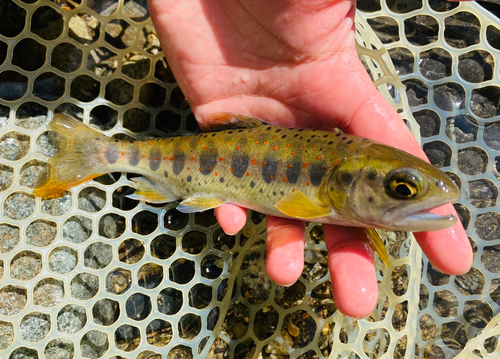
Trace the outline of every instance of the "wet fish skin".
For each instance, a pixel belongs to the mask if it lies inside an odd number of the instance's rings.
[[[48,129],[57,132],[56,155],[49,162],[49,168],[33,194],[43,197],[53,196],[75,185],[103,174],[117,171],[137,173],[145,178],[135,180],[136,193],[131,197],[152,202],[164,202],[185,199],[178,208],[182,211],[190,212],[213,208],[226,203],[233,203],[267,214],[344,225],[410,231],[442,229],[453,225],[457,219],[452,216],[422,215],[422,211],[459,199],[460,192],[448,176],[431,165],[409,154],[364,138],[336,132],[290,129],[260,124],[256,121],[247,123],[250,127],[188,136],[138,141],[123,141],[108,138],[69,116],[56,113]]]

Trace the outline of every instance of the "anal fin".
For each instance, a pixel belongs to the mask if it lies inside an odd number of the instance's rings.
[[[177,210],[184,213],[188,213],[199,212],[218,207],[225,203],[224,200],[209,194],[201,193],[196,193],[182,201],[178,206]]]
[[[128,198],[136,200],[143,200],[150,203],[162,203],[174,201],[178,199],[166,190],[154,182],[144,177],[136,177],[131,179],[134,183],[135,193],[127,195]]]
[[[314,201],[305,195],[303,192],[297,191],[289,194],[279,201],[275,206],[280,212],[290,217],[302,219],[307,219],[318,218],[322,217],[327,216],[332,213],[330,209],[319,204]]]

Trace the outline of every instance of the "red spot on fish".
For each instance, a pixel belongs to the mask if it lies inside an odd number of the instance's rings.
[[[151,157],[149,157],[148,159],[150,162],[151,158]]]
[[[225,142],[222,142],[222,145],[225,145]]]
[[[123,157],[125,153],[123,152],[121,154]]]
[[[292,155],[296,155],[294,154],[297,152],[293,151],[291,153]]]
[[[273,179],[273,174],[270,174],[269,178],[272,179]]]
[[[164,146],[167,144],[164,142],[161,144]]]
[[[189,166],[188,168],[187,166],[187,170],[190,170]]]
[[[250,172],[246,172],[246,175],[247,177],[250,176]]]
[[[320,155],[318,155],[317,158],[319,160],[323,157]]]
[[[257,144],[260,142],[258,140],[254,142]]]
[[[295,192],[295,189],[292,189],[292,192]]]
[[[283,182],[287,182],[287,178],[285,176],[283,179]]]
[[[213,149],[211,149],[211,152],[214,153],[216,151]]]
[[[147,156],[143,155],[142,158],[145,158]]]
[[[232,146],[234,144],[231,142],[229,142],[229,145]]]
[[[212,171],[212,167],[210,165],[209,170],[210,171]]]
[[[230,168],[230,172],[233,172],[233,168]]]
[[[291,144],[286,144],[287,149],[290,145]]]
[[[306,185],[309,186],[310,186],[310,182],[306,182]]]
[[[238,146],[236,148],[237,150],[241,150],[239,149],[242,147]]]
[[[225,159],[221,157],[219,159],[220,163],[221,162]]]
[[[288,168],[292,168],[293,166],[290,164],[288,164]]]
[[[275,150],[276,151],[278,147],[275,145],[273,148],[273,150]]]
[[[191,157],[190,160],[191,161],[195,161],[195,157]]]
[[[340,159],[336,159],[333,164],[332,167],[333,167],[337,166],[340,161]]]
[[[305,148],[305,145],[302,145],[302,148]]]
[[[164,155],[163,160],[167,160],[167,157],[165,156]]]
[[[174,161],[174,157],[170,157],[170,161]]]
[[[179,148],[180,151],[184,151],[183,150],[182,146],[181,148]]]
[[[264,162],[262,162],[262,166],[266,166],[266,163]]]
[[[125,144],[121,143],[121,147],[124,147],[124,145]]]
[[[264,145],[267,144],[267,141],[264,141],[263,143]]]
[[[276,136],[271,137],[274,139],[276,139]]]
[[[308,163],[303,163],[303,168],[306,168],[308,165]]]
[[[205,144],[204,149],[207,149],[208,146],[206,145]]]
[[[202,170],[201,166],[199,169],[200,173]]]
[[[136,146],[140,148],[142,146],[139,144]]]
[[[196,141],[196,145],[200,144],[199,143],[199,141]]]
[[[312,145],[312,148],[315,148],[316,146],[317,145]]]
[[[323,169],[326,170],[328,169],[328,166],[324,166]]]
[[[351,146],[348,148],[352,150],[352,149],[355,147]]]
[[[161,158],[158,156],[156,156],[156,160],[159,160]]]
[[[253,136],[250,136],[249,139],[253,139]]]
[[[218,176],[218,173],[217,172],[213,173],[216,175],[214,176]]]
[[[254,159],[252,159],[251,163],[252,161],[252,165],[256,165],[257,163],[258,162]]]
[[[188,143],[191,143],[191,140],[188,140]]]

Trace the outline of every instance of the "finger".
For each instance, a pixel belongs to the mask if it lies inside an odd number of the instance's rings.
[[[226,204],[222,206],[215,209],[215,214],[218,221],[221,227],[227,235],[234,235],[240,231],[244,226],[246,222],[247,214],[247,210],[239,206],[231,204]]]
[[[432,264],[440,270],[445,273],[453,275],[458,275],[466,273],[471,268],[473,259],[473,252],[468,238],[459,220],[455,225],[449,228],[441,230],[429,232],[424,232],[414,233],[416,239],[425,254]],[[445,215],[453,212],[458,219],[458,217],[452,205],[449,204],[435,209],[431,212],[441,215]]]
[[[280,285],[287,286],[291,285],[296,282],[302,273],[304,265],[305,227],[305,222],[288,219],[279,218],[271,216],[267,216],[267,241],[266,270],[271,279]]]
[[[328,258],[335,303],[338,309],[345,315],[357,318],[366,317],[372,312],[376,305],[378,297],[378,287],[376,277],[374,260],[372,251],[366,243],[356,238],[349,232],[349,228],[331,225],[323,225],[323,229],[328,252]]]

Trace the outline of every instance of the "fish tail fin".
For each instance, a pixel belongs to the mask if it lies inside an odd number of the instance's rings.
[[[87,126],[80,121],[66,114],[55,114],[53,119],[49,124],[47,129],[56,133],[55,142],[56,154],[49,161],[47,166],[39,178],[37,187],[33,191],[34,196],[48,198],[55,197],[59,194],[68,189],[105,173],[102,168],[99,157],[95,154],[97,140],[104,143],[103,141],[109,142],[109,138]]]

